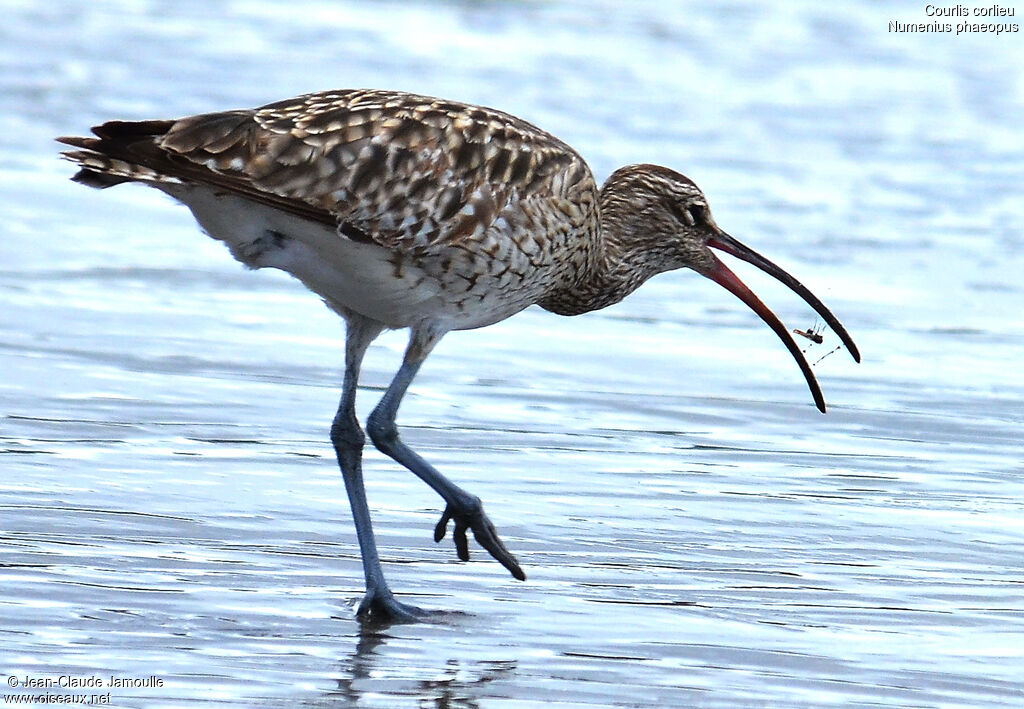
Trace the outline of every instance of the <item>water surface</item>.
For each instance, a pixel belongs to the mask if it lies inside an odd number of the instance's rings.
[[[702,2],[672,11],[655,2],[327,3],[289,2],[13,3],[0,30],[0,494],[0,673],[10,677],[158,677],[164,686],[111,689],[113,706],[750,706],[1014,707],[1024,705],[1024,487],[1021,482],[1021,318],[1024,53],[1017,37],[890,34],[888,20],[921,21],[916,5]],[[720,225],[792,271],[839,314],[865,353],[855,366],[830,333],[809,352],[832,409],[818,415],[797,369],[773,334],[729,294],[689,272],[661,275],[620,305],[584,317],[562,318],[533,309],[489,329],[448,335],[428,361],[400,412],[405,439],[452,478],[479,496],[530,578],[519,584],[477,550],[468,565],[430,538],[441,502],[413,476],[374,451],[367,453],[368,490],[387,571],[396,590],[415,604],[453,611],[442,623],[361,630],[353,617],[363,578],[342,484],[326,436],[340,386],[343,325],[298,284],[279,273],[247,273],[194,228],[188,213],[152,191],[127,187],[97,193],[72,184],[51,140],[109,118],[163,117],[258,104],[314,89],[359,86],[398,88],[496,106],[540,124],[582,151],[600,180],[622,163],[652,161],[681,169],[705,189]],[[393,332],[372,347],[359,406],[367,413],[397,367],[405,339]],[[814,327],[814,314],[783,287],[740,263],[735,269],[793,327]]]

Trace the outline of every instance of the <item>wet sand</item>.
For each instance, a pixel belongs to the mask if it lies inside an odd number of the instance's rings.
[[[163,686],[110,688],[111,706],[394,706],[1011,707],[1024,703],[1020,428],[1024,381],[1019,374],[1023,151],[1014,117],[1022,114],[1020,43],[885,34],[883,12],[864,2],[833,9],[698,6],[677,18],[646,2],[608,8],[595,20],[583,3],[396,5],[384,14],[367,3],[211,6],[188,2],[131,9],[113,3],[62,12],[25,2],[1,31],[0,303],[0,675],[24,678],[159,678]],[[475,546],[470,563],[457,562],[450,540],[431,542],[441,501],[411,475],[374,451],[367,452],[367,486],[386,571],[405,601],[449,612],[430,624],[361,629],[353,617],[363,579],[344,491],[327,437],[340,385],[343,325],[297,284],[281,274],[245,272],[166,198],[138,187],[96,192],[73,185],[51,139],[111,117],[143,118],[249,105],[319,88],[362,85],[403,88],[495,105],[538,122],[583,151],[600,179],[622,162],[653,160],[681,169],[705,188],[719,224],[793,272],[837,311],[866,356],[858,367],[840,350],[816,364],[831,412],[817,414],[796,367],[772,333],[728,293],[690,273],[659,276],[619,306],[584,317],[564,319],[533,309],[489,329],[449,335],[426,364],[399,416],[405,439],[442,471],[478,496],[530,578],[517,583]],[[397,366],[405,337],[394,332],[373,345],[359,406],[367,413]],[[795,329],[814,326],[813,314],[783,288],[740,263],[735,270]],[[828,330],[823,345],[807,344],[813,362],[836,346]],[[6,694],[38,693],[7,682]]]

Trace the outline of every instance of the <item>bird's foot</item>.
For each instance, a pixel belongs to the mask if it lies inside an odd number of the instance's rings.
[[[357,609],[356,616],[359,621],[366,623],[410,623],[423,621],[434,612],[397,601],[390,589],[386,588],[382,590],[368,590]]]
[[[449,503],[435,529],[435,542],[439,542],[446,534],[448,522],[454,520],[453,536],[458,556],[463,561],[469,561],[469,551],[466,531],[471,529],[477,542],[508,570],[517,580],[525,581],[526,577],[514,555],[508,551],[498,536],[496,529],[484,512],[480,498],[473,497],[469,504],[458,506]]]

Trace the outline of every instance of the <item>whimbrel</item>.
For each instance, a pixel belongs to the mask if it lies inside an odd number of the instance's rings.
[[[656,273],[687,267],[730,290],[772,328],[799,364],[818,408],[825,412],[824,396],[806,360],[781,320],[714,255],[712,247],[751,263],[787,285],[823,318],[858,362],[859,351],[837,318],[794,277],[717,227],[703,193],[690,179],[668,168],[646,164],[621,167],[599,188],[583,157],[562,141],[520,118],[492,109],[395,91],[341,90],[304,95],[250,110],[234,110],[170,120],[110,121],[92,129],[96,137],[65,137],[58,140],[76,148],[63,154],[81,167],[74,180],[97,189],[134,181],[155,187],[187,206],[207,235],[224,242],[234,257],[248,267],[284,269],[320,296],[347,324],[343,389],[330,434],[349,497],[364,568],[366,591],[356,615],[401,620],[419,619],[425,612],[397,600],[386,582],[377,551],[363,483],[361,460],[365,437],[354,412],[361,363],[371,341],[385,329],[410,329],[409,343],[397,373],[365,424],[374,445],[429,484],[447,503],[434,536],[440,542],[451,521],[458,558],[469,559],[467,532],[517,579],[526,579],[518,561],[504,546],[478,498],[452,483],[400,439],[395,421],[399,405],[425,358],[448,331],[486,327],[535,304],[560,315],[576,315],[617,303]]]

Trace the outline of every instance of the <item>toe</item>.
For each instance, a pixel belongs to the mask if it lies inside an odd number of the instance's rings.
[[[514,555],[508,550],[498,536],[496,529],[484,512],[481,504],[477,498],[474,505],[468,509],[460,509],[451,504],[447,505],[441,519],[436,526],[434,535],[435,541],[440,541],[446,535],[448,522],[454,520],[453,538],[459,560],[466,561],[470,559],[467,532],[470,528],[478,544],[487,551],[518,580],[525,580],[526,577]]]
[[[391,593],[368,592],[361,602],[356,614],[358,619],[362,622],[406,623],[419,622],[429,613],[420,608],[397,601]]]

